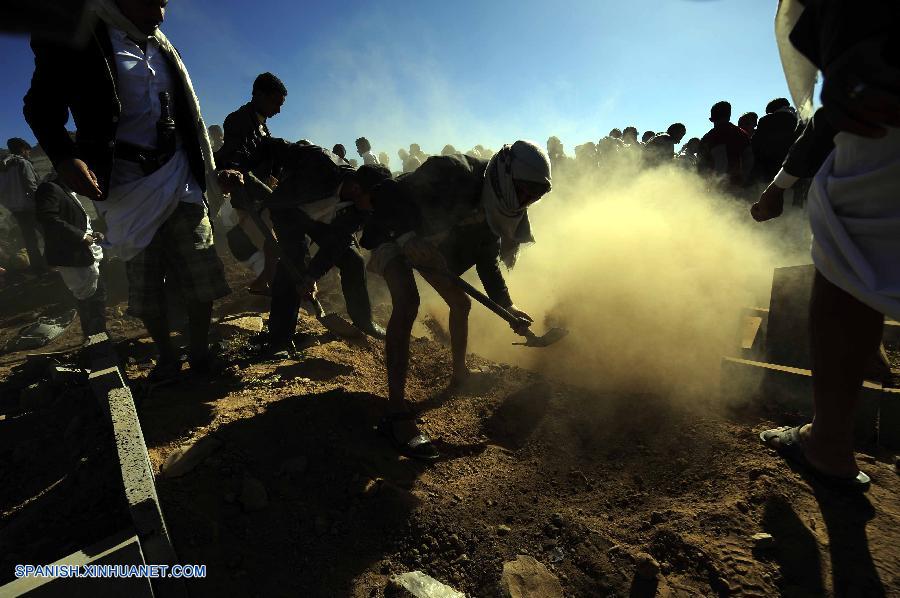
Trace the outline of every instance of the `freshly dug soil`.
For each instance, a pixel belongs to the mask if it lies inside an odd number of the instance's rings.
[[[419,569],[475,598],[499,596],[503,563],[523,553],[535,557],[559,577],[567,597],[700,595],[873,596],[900,594],[900,481],[889,453],[866,448],[860,462],[874,480],[869,494],[845,497],[809,482],[758,443],[758,431],[786,421],[790,415],[748,407],[724,411],[715,399],[691,404],[673,400],[665,387],[652,394],[602,394],[472,355],[469,364],[481,370],[459,391],[447,393],[449,354],[445,346],[428,339],[414,339],[408,393],[420,408],[424,428],[440,440],[443,459],[429,465],[400,457],[372,428],[387,406],[382,342],[347,342],[330,336],[315,320],[304,315],[297,330],[304,349],[299,360],[266,361],[252,351],[253,334],[226,321],[216,326],[231,373],[209,384],[186,378],[178,385],[148,393],[141,390],[153,352],[134,321],[116,317],[122,355],[135,388],[145,437],[157,470],[176,449],[210,436],[220,441],[205,460],[181,477],[158,476],[157,487],[180,561],[208,565],[208,578],[189,582],[191,596],[382,596],[390,574]],[[217,315],[264,313],[265,302],[238,291],[217,306]],[[649,553],[661,566],[656,580],[636,575],[636,554]],[[58,436],[34,432],[40,451],[58,451]],[[230,265],[229,276],[235,290],[247,285],[242,273]],[[3,511],[26,501],[25,490],[11,500],[3,490]],[[46,423],[36,418],[20,424],[36,431]],[[381,303],[377,311],[383,324],[390,307]],[[40,496],[41,484],[32,484],[27,496]],[[24,560],[26,543],[12,548]]]

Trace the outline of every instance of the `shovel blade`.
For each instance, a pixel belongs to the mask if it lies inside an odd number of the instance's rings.
[[[560,328],[551,328],[542,336],[530,336],[525,343],[515,343],[513,344],[530,347],[547,347],[556,343],[564,338],[570,332],[566,329]]]
[[[326,314],[318,318],[319,322],[330,332],[338,336],[345,338],[360,338],[365,335],[351,323],[341,316],[335,313],[330,314]]]

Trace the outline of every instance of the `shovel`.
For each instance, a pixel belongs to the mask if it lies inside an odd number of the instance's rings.
[[[516,326],[525,322],[523,319],[513,314],[461,278],[448,271],[421,266],[414,266],[419,270],[426,273],[444,276],[470,296],[512,325]],[[552,327],[544,335],[538,336],[528,328],[518,334],[525,337],[525,342],[513,343],[514,345],[532,347],[546,347],[556,343],[566,336],[569,331],[562,328]]]
[[[364,337],[363,333],[351,323],[338,314],[334,313],[327,314],[317,298],[311,297],[312,313],[323,326],[330,332],[338,336],[352,339]],[[248,206],[246,210],[257,227],[274,249],[281,262],[295,285],[299,285],[302,280],[302,276],[293,263],[285,254],[272,232],[263,220],[255,206]]]

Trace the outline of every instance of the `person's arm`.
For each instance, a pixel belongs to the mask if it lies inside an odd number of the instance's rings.
[[[838,131],[828,121],[825,117],[823,112],[820,108],[807,123],[800,136],[790,148],[781,168],[773,183],[783,189],[789,189],[799,178],[811,178],[817,173],[834,147],[834,137]]]
[[[361,215],[358,211],[351,209],[338,215],[331,224],[322,226],[310,232],[310,238],[317,244],[319,248],[315,256],[311,259],[307,269],[307,275],[314,280],[318,280],[330,270],[345,251],[349,251],[354,243],[353,234],[360,229],[363,223]]]
[[[500,265],[500,242],[498,238],[496,242],[484,243],[479,249],[480,254],[475,264],[477,273],[488,297],[506,309],[513,305]]]
[[[64,66],[59,59],[67,51],[53,44],[32,39],[31,46],[34,53],[35,66],[30,87],[24,98],[23,114],[37,140],[54,165],[62,161],[76,158],[76,146],[66,130],[69,114],[69,87],[66,83],[69,79],[67,73],[62,72]]]

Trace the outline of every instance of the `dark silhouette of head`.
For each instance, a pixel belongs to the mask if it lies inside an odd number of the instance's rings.
[[[789,100],[785,98],[776,98],[769,102],[766,107],[766,114],[771,114],[782,108],[788,108],[792,106]]]
[[[361,137],[354,141],[359,154],[362,155],[371,151],[371,144],[365,137]]]
[[[732,107],[730,103],[726,101],[720,101],[713,105],[710,111],[710,116],[709,120],[715,124],[718,123],[725,123],[730,122],[732,110]]]
[[[337,155],[341,158],[346,158],[346,148],[341,144],[335,144],[333,147],[332,152]]]
[[[28,142],[20,138],[15,137],[9,139],[7,142],[7,149],[13,154],[27,158],[31,151],[32,147]]]
[[[252,98],[251,102],[258,113],[266,118],[270,118],[280,113],[288,92],[282,81],[276,76],[269,72],[258,75],[254,81],[252,89]]]
[[[680,143],[683,138],[686,134],[686,126],[681,123],[674,123],[667,128],[667,134],[672,137],[675,143]]]

